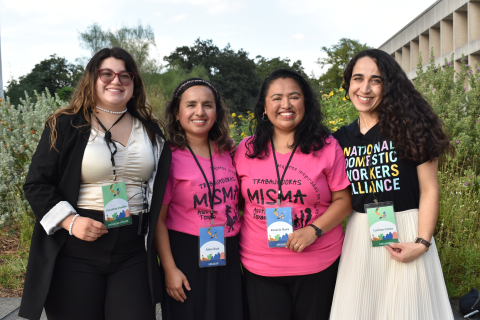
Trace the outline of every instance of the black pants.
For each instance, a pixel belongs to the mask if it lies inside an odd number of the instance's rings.
[[[245,268],[244,272],[250,320],[328,320],[331,308],[335,286],[338,266],[340,257],[331,266],[324,270],[314,274],[295,276],[271,277],[260,276],[252,273]]]
[[[138,216],[132,216],[133,225],[110,229],[108,233],[92,242],[83,241],[73,236],[68,236],[67,241],[57,257],[52,281],[45,305],[45,311],[49,320],[87,320],[102,320],[107,319],[124,320],[155,320],[155,306],[152,305],[147,272],[147,258],[145,248],[144,236],[137,236]],[[80,215],[100,220],[103,213],[89,210],[78,210]]]

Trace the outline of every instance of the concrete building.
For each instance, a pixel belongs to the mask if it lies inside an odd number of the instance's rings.
[[[430,58],[430,50],[433,46],[436,65],[444,65],[446,57],[449,61],[452,54],[454,55],[455,67],[457,71],[460,67],[460,61],[462,54],[468,59],[468,63],[473,67],[476,61],[480,68],[480,0],[439,0],[432,5],[378,48],[388,53],[400,64],[410,79],[415,78],[419,54],[422,53],[422,61],[425,67]]]

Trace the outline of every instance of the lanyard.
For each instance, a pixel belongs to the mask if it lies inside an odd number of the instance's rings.
[[[207,185],[208,189],[210,204],[210,211],[211,215],[210,217],[212,226],[214,223],[214,210],[213,212],[214,204],[215,183],[215,178],[214,171],[213,162],[210,145],[210,143],[208,140],[208,144],[210,159],[211,167],[212,171],[213,187],[213,192],[211,191],[209,182],[199,162],[194,153],[188,144],[187,145],[188,148],[196,162],[204,178]]]
[[[127,113],[123,113],[108,130],[105,127],[99,119],[94,115],[96,120],[105,132],[105,140],[111,154],[111,161],[113,169],[114,181],[116,181],[116,177],[115,164],[114,156],[117,152],[117,147],[115,143],[113,141],[111,137],[111,133],[110,131],[126,114]],[[113,150],[109,145],[113,145]]]
[[[280,180],[280,178],[277,160],[275,155],[275,151],[274,147],[273,138],[271,138],[271,143],[273,156],[275,163],[276,172],[277,176],[278,188],[278,192],[277,205],[280,205],[282,190],[282,188],[283,180],[288,169],[290,163],[296,150],[298,145],[295,146],[289,159],[287,163],[282,176]]]
[[[377,206],[379,203],[376,194],[375,188],[376,187],[372,186],[373,196],[374,198],[374,202]],[[377,140],[378,134],[379,129],[377,127],[377,131],[376,131],[374,140],[373,145],[373,150],[375,150],[375,144]],[[374,167],[371,167],[371,160],[368,166],[367,165],[368,169],[368,174],[370,174],[371,170]],[[359,130],[360,132],[360,122],[358,117],[358,122]],[[365,147],[363,144],[361,137],[360,139],[360,143]]]

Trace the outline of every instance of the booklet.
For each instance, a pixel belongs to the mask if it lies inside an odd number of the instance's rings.
[[[226,266],[225,243],[225,239],[224,226],[223,226],[201,227],[199,230],[199,264],[200,268],[209,267]]]
[[[395,217],[394,213],[393,202],[388,201],[386,202],[381,202],[377,204],[373,203],[369,204],[365,204],[365,210],[368,217],[371,238],[373,247],[385,246],[391,243],[398,243],[398,237]]]
[[[271,248],[281,247],[285,247],[289,236],[293,231],[292,216],[292,212],[291,207],[275,207],[273,208],[266,208],[267,233],[268,237],[268,246]]]
[[[129,209],[127,197],[125,181],[119,183],[112,184],[110,185],[102,186],[102,190],[104,203],[104,220],[106,228],[111,228],[118,227],[126,225],[130,225],[132,222]]]

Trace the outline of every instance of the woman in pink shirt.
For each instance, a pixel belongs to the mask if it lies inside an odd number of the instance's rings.
[[[254,112],[257,125],[255,135],[246,138],[239,145],[235,154],[234,161],[241,187],[241,193],[245,201],[240,240],[240,257],[245,275],[247,300],[251,320],[328,319],[330,311],[344,235],[341,222],[352,210],[348,179],[346,175],[343,153],[337,141],[329,135],[329,131],[322,123],[323,118],[318,101],[312,89],[302,76],[292,71],[282,69],[272,72],[264,81]],[[294,232],[289,235],[285,247],[269,247],[267,240],[275,241],[274,236],[267,232],[266,209],[273,207],[289,207],[291,211],[291,222]]]
[[[228,122],[228,110],[221,101],[218,92],[212,84],[202,79],[193,78],[185,81],[177,87],[166,109],[166,127],[172,152],[172,163],[155,236],[156,246],[163,270],[165,285],[162,301],[162,314],[164,320],[221,320],[226,319],[243,320],[242,305],[241,273],[238,249],[238,233],[240,229],[238,206],[239,191],[236,173],[229,151],[231,143]]]

